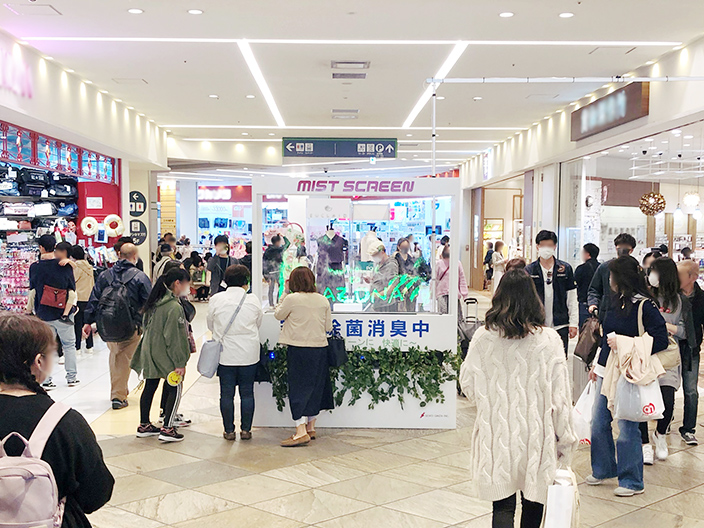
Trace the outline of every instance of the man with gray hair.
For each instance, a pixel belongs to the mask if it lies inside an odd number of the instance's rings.
[[[147,275],[136,267],[138,259],[138,249],[133,243],[125,243],[120,248],[120,259],[112,268],[101,273],[92,291],[84,317],[86,323],[83,330],[85,336],[93,331],[92,323],[96,323],[101,337],[106,343],[110,352],[109,362],[111,381],[111,390],[112,408],[116,410],[127,407],[128,383],[130,372],[130,362],[140,341],[142,322],[141,311],[151,293],[152,285]]]

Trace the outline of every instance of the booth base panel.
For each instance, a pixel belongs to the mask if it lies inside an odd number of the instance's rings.
[[[398,400],[393,397],[390,401],[378,403],[373,409],[367,408],[372,398],[365,393],[353,406],[347,405],[347,400],[339,407],[335,408],[332,412],[322,411],[315,428],[371,428],[408,429],[456,429],[456,407],[457,397],[456,382],[443,383],[442,388],[445,399],[444,403],[431,403],[422,408],[419,401],[410,396],[406,397],[402,409]],[[294,427],[288,400],[282,412],[277,411],[275,399],[272,394],[272,386],[268,383],[256,383],[254,392],[256,405],[253,426],[258,427]]]

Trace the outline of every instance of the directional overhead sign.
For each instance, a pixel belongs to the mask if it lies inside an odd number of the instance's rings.
[[[283,138],[282,144],[284,157],[346,158],[397,158],[397,139],[380,138]]]

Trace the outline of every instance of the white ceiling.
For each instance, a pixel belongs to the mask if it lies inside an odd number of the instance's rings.
[[[418,159],[427,158],[430,147],[430,105],[426,105],[412,125],[426,129],[404,130],[400,129],[426,87],[424,80],[435,75],[459,39],[471,42],[449,74],[453,77],[517,76],[609,76],[623,74],[670,51],[673,43],[689,41],[701,35],[704,4],[701,0],[678,0],[676,9],[662,0],[436,0],[359,0],[353,3],[342,0],[261,1],[213,0],[38,0],[9,0],[26,11],[51,4],[60,16],[17,15],[8,7],[0,7],[0,26],[97,86],[149,116],[181,138],[240,138],[279,140],[283,136],[393,137],[423,142],[399,149],[422,151],[405,154],[407,161],[385,162],[388,167],[418,166]],[[472,143],[438,144],[439,150],[458,150],[439,154],[440,158],[454,164],[510,135],[599,87],[585,84],[543,85],[443,85],[438,90],[439,140],[464,140]],[[280,130],[235,41],[250,38],[252,51],[288,128]],[[370,60],[367,80],[341,81],[332,79],[331,60]],[[359,110],[357,120],[332,120],[332,108]],[[204,9],[203,15],[188,15],[187,9]],[[115,79],[137,79],[135,84],[115,83]],[[514,11],[513,18],[499,18],[499,12]],[[130,8],[144,9],[143,15],[128,14]],[[574,12],[574,18],[559,18],[561,12]],[[371,128],[330,130],[328,126]],[[408,173],[428,171],[426,161],[422,169],[408,169]],[[367,168],[370,164],[357,162],[352,167]]]

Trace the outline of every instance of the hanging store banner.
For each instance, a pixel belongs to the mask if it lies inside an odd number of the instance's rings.
[[[380,139],[370,138],[282,138],[283,157],[347,158],[397,158],[397,138],[384,138]]]
[[[592,136],[649,115],[649,83],[642,83],[634,82],[607,95],[571,113],[571,141],[578,141]]]

